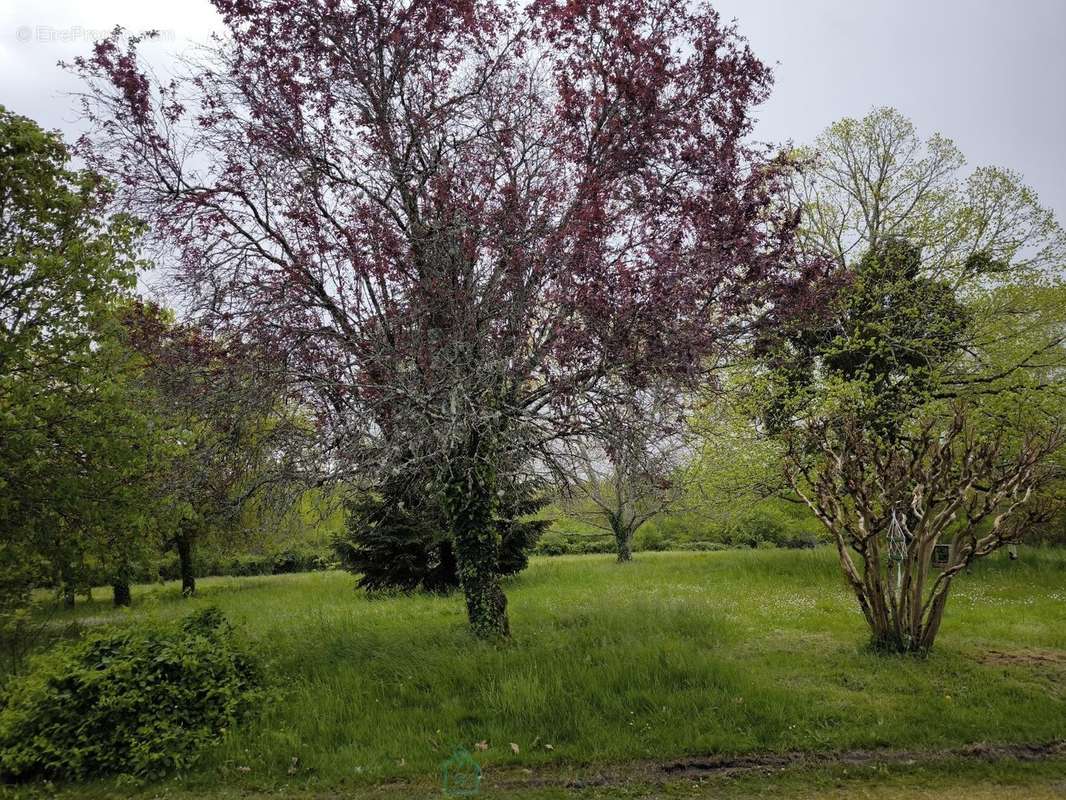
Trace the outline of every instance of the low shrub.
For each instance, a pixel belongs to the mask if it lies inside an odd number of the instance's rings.
[[[733,549],[728,545],[721,542],[701,541],[679,542],[674,549],[685,551],[712,552],[723,551]]]
[[[712,513],[707,510],[685,510],[657,515],[642,525],[636,532],[633,544],[634,551],[712,551],[739,548],[777,547],[784,548],[811,548],[818,545],[821,525],[805,505],[776,498],[771,498],[740,508],[730,509],[728,513]],[[539,555],[561,555],[595,553],[614,553],[616,546],[612,535],[578,517],[559,513],[549,531],[544,534],[535,551]]]
[[[805,530],[800,530],[796,531],[791,531],[778,542],[778,546],[793,549],[814,549],[819,543],[819,539],[813,532]]]
[[[542,533],[533,549],[533,554],[550,556],[565,555],[602,554],[614,553],[616,547],[613,536],[605,532],[595,530],[587,531],[562,528],[554,528]]]
[[[262,691],[257,663],[236,640],[232,628],[217,609],[210,608],[186,618],[179,624],[127,627],[95,634],[75,643],[60,645],[31,660],[30,672],[10,683],[6,705],[0,712],[0,776],[9,781],[42,778],[78,780],[114,773],[153,778],[193,763],[204,747],[251,710]]]
[[[755,548],[765,543],[775,547],[788,533],[784,522],[778,515],[759,510],[747,513],[736,520],[727,531],[726,539],[730,544]]]
[[[616,552],[617,546],[613,538],[609,537],[604,538],[600,537],[583,537],[585,538],[575,545],[575,552],[582,554],[612,554]]]
[[[238,577],[261,576],[336,569],[339,565],[331,549],[327,547],[292,547],[276,553],[247,553],[235,555],[215,552],[207,548],[197,552],[195,560],[195,572],[198,577],[229,576]],[[135,566],[131,576],[131,583],[151,583],[159,580],[168,581],[179,580],[181,576],[179,560],[174,552],[168,551],[151,564]],[[104,565],[94,564],[87,567],[87,583],[94,586],[105,586],[110,584],[112,575]]]
[[[674,549],[675,545],[674,540],[668,538],[662,530],[657,527],[645,526],[637,530],[635,537],[635,549],[639,551],[646,551],[659,552]]]
[[[562,532],[549,530],[543,534],[534,549],[535,553],[540,555],[555,556],[568,554],[570,546],[566,536]]]

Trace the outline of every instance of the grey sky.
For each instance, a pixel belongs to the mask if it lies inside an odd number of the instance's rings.
[[[861,116],[874,105],[892,105],[914,120],[923,136],[938,131],[955,140],[972,165],[993,164],[1018,170],[1063,222],[1066,212],[1066,0],[718,0],[714,4],[726,18],[735,18],[758,56],[777,65],[775,94],[760,112],[759,138],[775,141],[808,142],[829,123],[843,116]],[[203,41],[214,25],[214,13],[207,0],[186,0],[157,4],[132,0],[5,0],[0,5],[0,103],[49,127],[73,132],[75,113],[63,92],[77,86],[55,63],[88,50],[92,41],[118,22],[133,30],[155,28],[165,32],[163,41],[152,45],[156,63],[193,41]]]

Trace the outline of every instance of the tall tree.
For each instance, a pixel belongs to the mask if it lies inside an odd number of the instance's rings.
[[[832,535],[847,580],[872,631],[875,646],[895,651],[925,653],[932,647],[941,624],[953,579],[970,563],[1019,538],[1028,525],[1048,512],[1037,496],[1055,475],[1054,457],[1063,446],[1066,417],[1060,374],[1065,357],[1053,317],[1027,330],[1015,319],[1013,335],[999,323],[1006,339],[1024,338],[1026,346],[997,347],[996,341],[982,338],[989,328],[975,319],[983,305],[964,305],[950,283],[924,272],[918,246],[888,237],[864,256],[843,282],[835,284],[823,314],[767,330],[759,348],[762,368],[752,384],[751,405],[764,429],[782,445],[785,477]],[[941,545],[948,548],[940,572],[933,577],[932,554]],[[973,266],[971,280],[982,281],[981,271]]]
[[[1010,268],[1003,277],[1046,274],[1066,262],[1066,241],[1052,211],[1041,207],[1036,196],[1015,171],[985,166],[967,172],[965,157],[951,140],[937,133],[923,140],[910,120],[893,108],[875,108],[863,119],[845,118],[829,126],[811,146],[801,149],[798,156],[808,163],[805,169],[794,174],[793,198],[803,211],[804,223],[799,232],[800,246],[811,255],[830,259],[840,271],[889,238],[903,239],[920,246],[923,270],[931,277],[947,280],[957,289],[974,288],[968,279],[976,257],[987,266],[995,262]],[[986,269],[986,280],[996,276]]]
[[[135,384],[136,360],[124,345],[114,311],[128,297],[141,264],[135,250],[142,227],[127,215],[108,216],[109,187],[97,174],[69,169],[69,154],[58,134],[44,132],[32,121],[0,108],[0,567],[7,609],[24,603],[26,589],[50,578],[70,593],[87,587],[79,568],[89,555],[101,559],[119,573],[140,553],[151,526],[155,498],[153,476],[163,455],[149,415],[144,413]]]
[[[228,535],[238,528],[241,511],[254,503],[260,515],[271,513],[277,521],[301,493],[308,470],[303,445],[307,437],[307,422],[285,394],[284,387],[270,380],[273,372],[257,368],[257,362],[270,359],[270,355],[240,340],[219,340],[197,326],[175,322],[167,311],[153,304],[140,301],[128,304],[121,318],[129,342],[143,363],[138,377],[145,394],[145,401],[167,433],[173,453],[159,486],[173,510],[171,527],[165,529],[165,544],[178,554],[183,594],[189,596],[196,592],[195,548],[198,542],[213,534]]]
[[[686,441],[687,424],[685,402],[671,389],[662,385],[641,390],[623,386],[618,388],[614,397],[595,404],[595,409],[587,413],[586,433],[563,443],[553,462],[562,470],[562,496],[568,513],[612,534],[615,540],[618,562],[631,561],[634,535],[648,521],[659,515],[679,508],[687,498],[686,468],[692,466],[694,454]]]
[[[841,119],[802,153],[808,168],[793,177],[793,197],[804,218],[797,237],[804,254],[828,266],[816,292],[794,296],[786,320],[767,313],[757,351],[761,366],[752,399],[760,425],[784,448],[785,475],[836,540],[842,567],[880,647],[926,652],[936,639],[953,578],[974,560],[1018,539],[1026,526],[1049,513],[1045,487],[1056,476],[1064,415],[1063,381],[1066,292],[1060,277],[1066,258],[1066,234],[1016,173],[988,166],[965,172],[963,156],[951,141],[937,134],[923,141],[911,123],[894,109],[878,108],[861,120]],[[932,551],[942,545],[951,552],[937,578],[930,579]]]
[[[499,584],[498,534],[492,523],[503,469],[526,468],[545,443],[573,432],[579,404],[606,376],[639,373],[693,380],[737,313],[772,296],[793,262],[788,252],[793,220],[778,203],[787,161],[748,141],[752,107],[768,95],[771,73],[710,7],[663,0],[535,1],[522,8],[510,2],[214,0],[227,33],[187,78],[157,85],[138,60],[137,40],[116,33],[75,65],[87,81],[86,115],[97,124],[86,153],[90,163],[121,181],[123,202],[145,216],[171,252],[187,307],[209,324],[279,344],[279,366],[316,409],[331,463],[359,477],[428,472],[427,491],[448,521],[472,630],[481,637],[508,635],[506,600]]]

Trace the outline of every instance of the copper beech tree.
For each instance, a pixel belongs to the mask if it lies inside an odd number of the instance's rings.
[[[138,39],[117,31],[74,65],[87,81],[84,109],[95,128],[82,144],[87,161],[119,182],[121,201],[152,224],[188,310],[204,324],[264,340],[281,356],[270,365],[298,387],[318,421],[324,465],[369,482],[409,470],[429,473],[425,488],[449,521],[471,625],[478,636],[507,635],[506,599],[500,587],[492,513],[501,472],[530,467],[544,445],[579,428],[582,405],[608,375],[653,376],[692,382],[734,319],[796,279],[790,251],[794,219],[782,207],[785,159],[749,142],[752,108],[769,94],[771,73],[710,7],[665,0],[534,0],[528,3],[450,0],[213,0],[226,30],[179,78],[157,81],[138,58]]]

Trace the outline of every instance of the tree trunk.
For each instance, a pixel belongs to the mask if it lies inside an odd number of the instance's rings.
[[[129,583],[123,580],[120,580],[113,583],[112,587],[113,591],[113,603],[115,607],[129,607],[131,604],[131,592]]]
[[[931,650],[941,624],[948,597],[948,590],[946,589],[934,598],[927,616],[924,629],[913,644],[911,651],[926,654]]]
[[[74,568],[70,562],[64,561],[60,568],[59,575],[60,597],[64,608],[70,609],[75,607],[76,599],[76,584]]]
[[[192,596],[196,590],[196,583],[193,562],[191,537],[187,533],[183,533],[174,540],[179,559],[182,588],[182,595],[186,597]]]
[[[906,648],[906,637],[902,635],[900,630],[893,620],[889,605],[890,599],[884,596],[882,583],[878,580],[868,591],[868,600],[872,611],[871,632],[871,642],[874,650],[889,652],[904,652]]]
[[[632,544],[633,534],[631,530],[619,522],[613,522],[612,525],[616,541],[617,559],[618,564],[632,561]]]
[[[484,639],[506,638],[510,634],[506,607],[507,600],[500,584],[497,532],[493,523],[493,485],[485,467],[474,466],[466,471],[466,481],[449,487],[448,511],[455,542],[455,553],[461,587],[464,593],[471,629],[475,636]]]
[[[930,553],[920,549],[916,558],[909,558],[904,561],[901,591],[896,597],[894,568],[890,568],[883,576],[880,572],[880,563],[876,554],[865,554],[863,582],[855,588],[871,630],[871,643],[875,650],[888,653],[926,655],[931,649],[940,627],[950,588],[950,582],[935,589],[936,595],[930,599],[928,609],[924,605],[924,588],[927,581]]]

